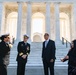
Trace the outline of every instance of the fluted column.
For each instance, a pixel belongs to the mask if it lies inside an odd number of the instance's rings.
[[[50,3],[48,1],[46,4],[46,23],[45,28],[45,32],[49,33],[49,34],[51,38],[51,21],[50,23],[51,19],[50,17],[51,17],[50,7]]]
[[[74,2],[72,11],[73,13],[72,12],[73,20],[73,25],[72,28],[73,26],[72,30],[73,32],[72,33],[73,39],[72,37],[73,40],[76,39],[76,2],[75,4]]]
[[[26,34],[30,37],[28,41],[31,42],[31,13],[32,15],[31,3],[29,1],[27,4],[27,21],[26,30]]]
[[[17,27],[17,36],[16,37],[19,42],[21,39],[21,32],[22,20],[22,3],[19,3],[18,1],[18,14]]]
[[[55,33],[56,37],[55,39],[57,43],[58,42],[60,41],[60,21],[59,12],[60,14],[59,7],[59,3],[55,3],[55,26],[56,24],[55,28],[56,27],[55,31],[56,35]]]
[[[4,25],[4,19],[5,21],[4,16],[4,4],[0,2],[0,35],[2,35],[2,33],[3,27],[2,29],[3,26],[1,25]]]

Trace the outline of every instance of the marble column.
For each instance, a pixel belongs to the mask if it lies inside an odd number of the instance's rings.
[[[31,16],[32,12],[31,3],[29,1],[27,4],[27,21],[26,30],[26,34],[30,37],[28,41],[31,43]]]
[[[60,14],[59,9],[59,3],[55,3],[54,7],[55,5],[55,26],[56,24],[55,28],[56,26],[55,31],[55,37],[56,35],[55,41],[58,43],[60,40],[60,21],[59,12]]]
[[[18,14],[17,27],[17,33],[16,40],[20,41],[21,39],[21,32],[22,20],[22,3],[19,3],[18,1]]]
[[[0,35],[2,35],[2,32],[3,28],[2,28],[4,24],[4,19],[5,21],[4,16],[4,4],[0,2]]]
[[[50,7],[50,3],[48,1],[46,4],[46,18],[45,31],[47,34],[48,32],[51,38],[51,21],[50,23],[51,19],[50,17],[51,17]]]
[[[72,30],[72,34],[73,38],[72,37],[73,40],[76,39],[76,3],[74,3],[73,5],[72,12],[73,20],[73,24],[72,28],[73,26]]]

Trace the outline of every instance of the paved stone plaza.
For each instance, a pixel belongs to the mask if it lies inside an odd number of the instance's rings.
[[[26,67],[26,75],[44,75],[43,71],[43,67]],[[55,75],[67,75],[67,67],[55,67]],[[8,75],[16,75],[16,67],[8,67]]]

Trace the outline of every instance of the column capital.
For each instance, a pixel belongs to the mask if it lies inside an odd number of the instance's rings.
[[[17,2],[17,4],[22,4],[24,2]]]
[[[30,8],[31,6],[31,2],[27,2],[27,8]]]
[[[58,13],[56,11],[60,12],[59,11],[59,3],[56,3],[54,4],[55,8],[55,13]]]
[[[4,2],[0,2],[0,4],[4,4]]]
[[[46,3],[44,4],[49,3],[49,4],[53,2],[47,2],[49,1],[43,3]]]
[[[61,4],[61,2],[54,2],[54,4]]]
[[[30,4],[31,4],[31,1],[29,1],[25,3]]]
[[[46,3],[46,15],[50,15],[50,3]]]

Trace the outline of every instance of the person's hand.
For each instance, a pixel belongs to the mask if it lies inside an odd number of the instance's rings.
[[[14,46],[11,44],[9,44],[9,47],[12,48]]]
[[[63,63],[64,62],[69,59],[69,56],[65,56],[64,58],[60,59]]]
[[[61,60],[60,58],[61,62],[64,62],[64,59],[61,58]]]
[[[53,58],[52,60],[51,58],[50,62],[54,62]]]
[[[27,55],[22,55],[22,58],[25,59],[26,59]]]

